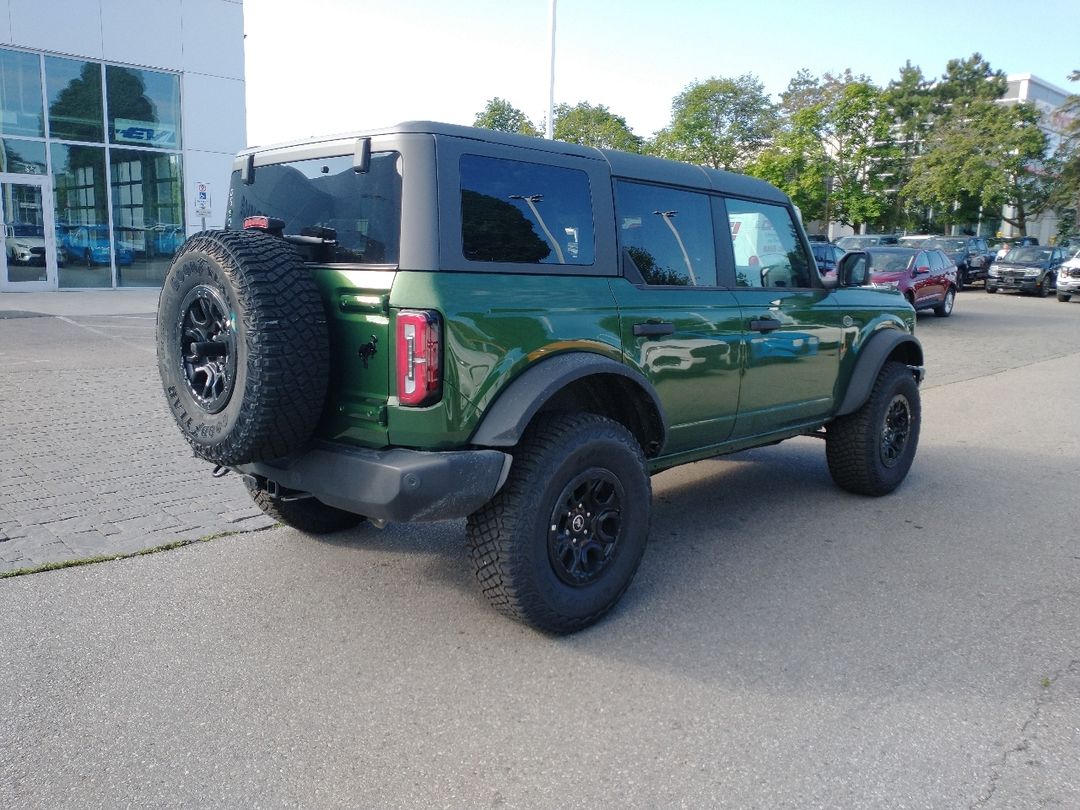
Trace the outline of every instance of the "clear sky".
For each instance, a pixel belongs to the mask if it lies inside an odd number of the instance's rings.
[[[814,3],[781,0],[557,0],[555,102],[603,104],[625,118],[635,133],[647,138],[670,121],[671,100],[691,81],[754,73],[775,98],[801,67],[817,75],[850,69],[884,87],[908,59],[930,77],[940,76],[948,60],[980,52],[994,68],[1010,74],[1033,74],[1070,92],[1080,92],[1080,84],[1067,81],[1070,71],[1080,69],[1080,0],[984,0],[978,3],[913,0],[885,5],[847,0]],[[470,125],[489,99],[499,96],[525,112],[539,127],[547,111],[550,0],[244,0],[248,139],[252,145],[373,128],[417,118]]]

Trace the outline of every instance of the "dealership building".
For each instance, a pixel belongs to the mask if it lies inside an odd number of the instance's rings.
[[[4,226],[4,255],[0,262],[0,291],[160,286],[173,252],[187,236],[205,227],[221,227],[232,158],[246,143],[242,2],[233,0],[0,0],[0,212]]]

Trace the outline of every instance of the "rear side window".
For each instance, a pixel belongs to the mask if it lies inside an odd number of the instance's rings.
[[[621,181],[616,183],[616,206],[620,243],[624,256],[634,264],[647,284],[666,286],[717,286],[717,276],[711,203],[708,195],[671,188]]]
[[[460,162],[462,233],[462,253],[469,261],[570,265],[592,265],[594,261],[594,234],[591,191],[587,174],[576,169],[474,155],[462,155]]]
[[[260,214],[285,221],[283,233],[287,235],[320,237],[331,241],[329,261],[336,263],[393,264],[398,263],[401,208],[401,177],[400,156],[395,152],[372,153],[369,171],[361,175],[353,170],[353,155],[301,160],[292,162],[257,166],[252,185],[244,185],[238,172],[233,173],[225,228],[240,229],[246,217]]]
[[[788,209],[779,205],[728,198],[727,204],[730,233],[736,269],[736,285],[740,287],[809,287],[811,265],[798,234],[798,228]]]

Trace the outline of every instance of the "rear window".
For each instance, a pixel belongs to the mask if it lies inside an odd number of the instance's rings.
[[[474,155],[463,155],[460,161],[462,230],[462,254],[470,261],[574,265],[591,265],[595,259],[591,193],[587,173],[575,169]]]
[[[226,222],[226,229],[241,229],[246,216],[263,215],[284,220],[284,235],[321,237],[328,241],[328,261],[333,263],[398,264],[401,199],[401,175],[400,156],[395,152],[372,153],[369,171],[361,175],[354,170],[352,155],[302,160],[277,164],[257,166],[252,185],[244,185],[237,170],[232,176]]]

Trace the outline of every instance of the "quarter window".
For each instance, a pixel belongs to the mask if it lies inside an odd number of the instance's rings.
[[[766,203],[729,199],[727,204],[731,244],[733,249],[736,273],[736,285],[742,287],[809,287],[811,265],[802,245],[797,225],[786,207]]]
[[[647,284],[667,286],[717,286],[717,277],[711,209],[708,195],[663,187],[620,181],[616,185],[616,201],[621,249],[625,258],[632,262]]]
[[[462,253],[470,261],[573,265],[591,265],[594,260],[594,243],[591,193],[587,173],[576,169],[464,154],[460,161],[462,236]]]

